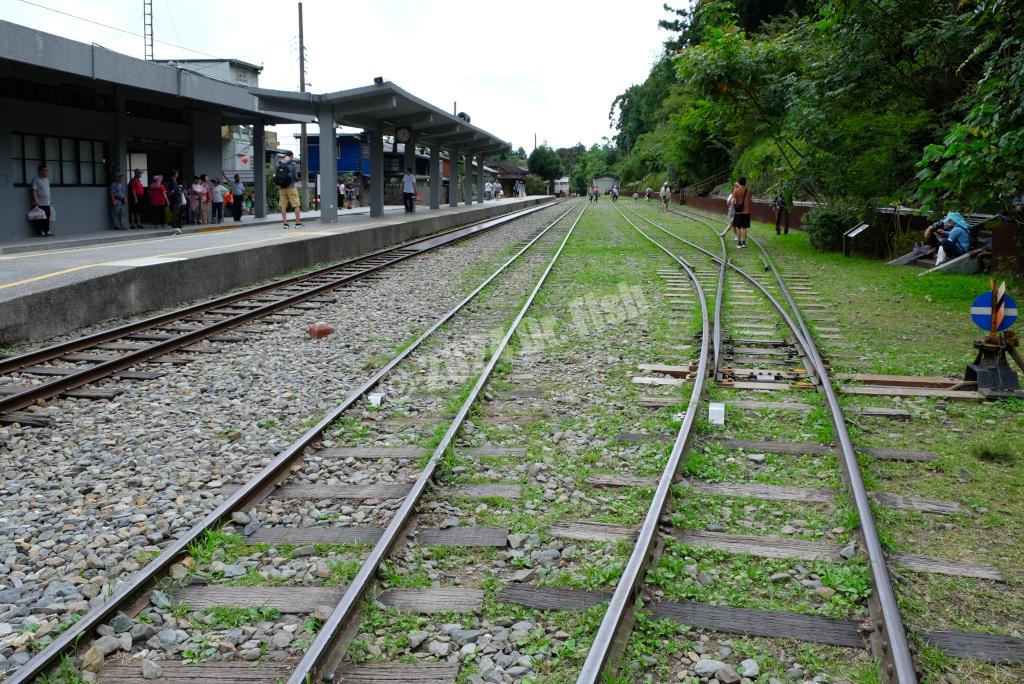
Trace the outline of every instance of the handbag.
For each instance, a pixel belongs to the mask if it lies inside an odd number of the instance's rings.
[[[164,219],[164,223],[168,224],[173,223],[173,218],[174,218],[172,210],[169,206],[165,206],[163,211]]]
[[[44,210],[37,206],[30,209],[27,215],[28,221],[42,220],[46,218]]]
[[[56,223],[56,209],[55,207],[51,205],[50,210],[49,222],[52,225]]]

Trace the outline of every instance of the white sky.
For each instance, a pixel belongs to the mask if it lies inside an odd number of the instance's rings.
[[[470,114],[474,124],[530,152],[536,132],[538,142],[560,147],[582,142],[587,146],[613,135],[607,115],[613,98],[630,85],[644,81],[667,33],[658,29],[657,20],[667,17],[662,0],[637,0],[625,3],[608,0],[518,0],[512,3],[465,0],[304,0],[303,5],[309,91],[326,92],[367,85],[378,75],[446,110],[457,100],[459,110]],[[298,90],[297,3],[289,0],[251,0],[247,2],[212,3],[207,0],[153,0],[155,40],[156,59],[204,57],[166,44],[171,43],[219,57],[229,57],[264,65],[260,87]],[[143,0],[30,0],[0,0],[2,19],[142,58]],[[34,5],[41,5],[140,34],[135,36],[63,16]],[[291,128],[277,127],[283,145],[291,138]]]

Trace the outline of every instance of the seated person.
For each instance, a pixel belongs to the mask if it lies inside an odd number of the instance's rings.
[[[945,257],[940,256],[937,262],[938,264],[947,259],[954,259],[970,251],[970,229],[966,220],[958,212],[950,212],[943,219],[932,224],[924,231],[924,237],[928,245],[934,248],[929,252],[936,255],[941,247]]]

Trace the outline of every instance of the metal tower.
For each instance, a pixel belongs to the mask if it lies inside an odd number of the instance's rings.
[[[154,59],[153,18],[153,4],[152,0],[143,0],[144,10],[144,32],[145,54],[144,58],[151,61]]]

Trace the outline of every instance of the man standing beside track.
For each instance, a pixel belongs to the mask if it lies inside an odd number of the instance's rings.
[[[750,225],[752,206],[752,194],[746,186],[746,177],[741,177],[733,191],[732,196],[734,201],[735,211],[733,222],[737,240],[737,247],[742,248],[747,247],[746,243],[747,233]]]
[[[299,229],[304,227],[301,221],[301,207],[296,183],[297,167],[292,151],[286,151],[282,159],[278,161],[275,171],[275,182],[279,189],[279,202],[284,230],[289,228],[287,214],[289,207],[294,207],[295,227]]]

